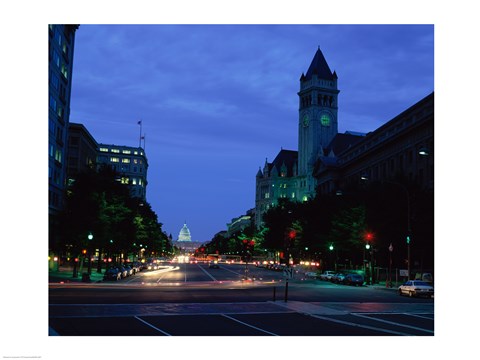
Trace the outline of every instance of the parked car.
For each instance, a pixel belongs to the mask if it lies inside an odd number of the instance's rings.
[[[124,264],[126,265],[123,265],[127,272],[127,276],[130,276],[134,274],[133,269],[130,265]]]
[[[315,279],[317,278],[317,274],[316,272],[308,271],[310,272],[305,272],[305,277],[307,278],[311,278]]]
[[[343,283],[343,281],[346,275],[342,273],[337,273],[331,277],[331,281],[334,283]]]
[[[362,275],[356,274],[347,274],[343,280],[343,283],[347,285],[349,285],[362,286],[364,282],[364,279]]]
[[[118,266],[118,268],[121,273],[121,277],[124,278],[128,276],[128,272],[126,268],[122,265]]]
[[[134,262],[130,264],[133,270],[133,273],[136,274],[136,273],[141,271],[142,269],[141,263],[139,262]]]
[[[333,271],[326,271],[320,275],[320,278],[321,280],[330,281],[335,274],[335,272]]]
[[[105,273],[104,274],[103,280],[105,281],[110,280],[114,280],[116,281],[121,279],[122,278],[122,274],[120,270],[119,269],[115,267],[110,267],[112,268],[107,269]]]
[[[210,261],[209,266],[209,268],[214,268],[219,269],[219,266],[217,261]]]
[[[416,296],[424,296],[433,297],[434,293],[434,288],[428,283],[423,281],[415,280],[410,280],[405,283],[398,288],[399,295],[407,294],[411,297]]]

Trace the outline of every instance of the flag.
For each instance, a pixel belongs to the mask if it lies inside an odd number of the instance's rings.
[[[141,139],[144,140],[145,138],[145,136],[142,136]]]
[[[142,121],[141,120],[136,123],[139,125],[141,125]]]

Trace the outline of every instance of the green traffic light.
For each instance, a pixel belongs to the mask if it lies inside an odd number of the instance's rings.
[[[330,245],[329,248],[330,252],[331,251],[334,249],[333,245]]]
[[[407,236],[406,238],[407,244],[410,244],[411,238],[410,240],[410,236]]]

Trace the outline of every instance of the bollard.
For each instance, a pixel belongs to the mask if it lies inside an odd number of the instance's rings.
[[[276,299],[276,288],[274,285],[273,290],[273,300],[275,303]]]

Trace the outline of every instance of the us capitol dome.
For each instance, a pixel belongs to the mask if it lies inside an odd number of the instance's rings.
[[[190,231],[185,223],[180,231],[177,242],[191,242],[191,236]]]

